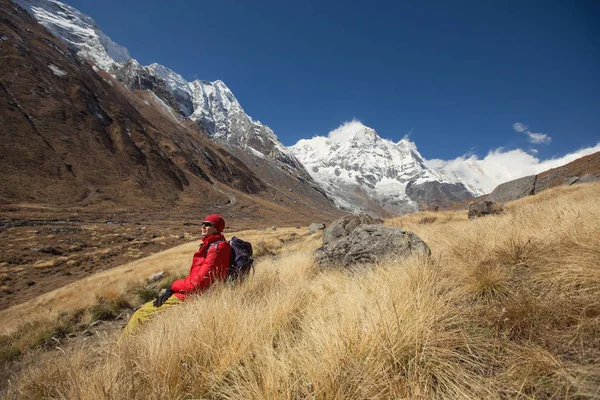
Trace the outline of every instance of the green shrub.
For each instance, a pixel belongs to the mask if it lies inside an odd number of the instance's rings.
[[[145,303],[151,301],[157,297],[159,292],[159,290],[155,288],[147,287],[141,285],[136,287],[132,290],[132,293],[138,297],[141,303]]]
[[[97,297],[97,302],[87,310],[88,311],[92,320],[112,320],[116,319],[122,310],[132,308],[131,305],[123,295],[121,295],[114,297]]]

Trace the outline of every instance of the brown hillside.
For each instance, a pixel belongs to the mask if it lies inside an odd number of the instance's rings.
[[[572,177],[582,176],[587,173],[598,176],[600,177],[600,152],[598,152],[578,159],[561,167],[554,168],[538,174],[535,187],[536,193],[546,189],[564,184],[566,180]]]
[[[0,100],[4,105],[0,112],[2,141],[0,145],[3,167],[0,173],[2,184],[2,200],[6,202],[37,202],[57,204],[86,204],[107,200],[124,205],[140,205],[171,204],[179,199],[185,188],[199,193],[208,190],[215,179],[251,194],[265,189],[265,184],[237,159],[222,156],[217,146],[207,141],[194,127],[175,120],[166,121],[156,107],[138,108],[139,100],[108,76],[99,74],[40,26],[25,12],[9,1],[2,1],[3,14],[0,34],[6,39],[0,42],[2,58],[0,69]]]

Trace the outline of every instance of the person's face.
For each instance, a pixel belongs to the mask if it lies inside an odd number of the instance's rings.
[[[218,233],[217,229],[209,222],[204,222],[202,223],[201,234],[201,238],[205,238],[211,235]]]

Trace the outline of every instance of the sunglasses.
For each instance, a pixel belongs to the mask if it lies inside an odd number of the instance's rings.
[[[201,226],[202,225],[204,227],[212,227],[213,225],[212,223],[208,222],[202,222]]]

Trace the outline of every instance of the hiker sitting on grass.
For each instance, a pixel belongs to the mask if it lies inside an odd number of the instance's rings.
[[[201,234],[201,245],[199,249],[194,255],[189,274],[186,278],[174,281],[167,290],[154,301],[146,303],[134,313],[123,332],[122,337],[135,329],[139,324],[148,320],[156,313],[178,304],[185,300],[189,295],[205,290],[218,280],[224,281],[227,277],[230,260],[230,246],[221,233],[225,226],[224,220],[218,215],[214,214],[207,217],[202,223]]]

